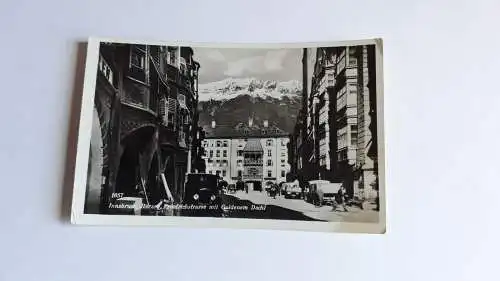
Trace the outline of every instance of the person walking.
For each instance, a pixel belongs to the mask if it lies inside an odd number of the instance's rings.
[[[335,202],[333,205],[333,207],[332,211],[336,211],[338,205],[342,206],[344,212],[348,212],[348,210],[346,206],[346,195],[347,195],[345,186],[342,184],[338,191],[336,195]]]

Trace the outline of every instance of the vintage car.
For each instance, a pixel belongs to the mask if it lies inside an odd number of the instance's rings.
[[[312,180],[314,181],[309,181],[307,186],[305,190],[305,195],[304,199],[305,201],[313,204],[318,206],[320,203],[318,193],[318,187],[325,184],[329,184],[330,182],[331,181],[323,180]]]
[[[302,194],[302,190],[299,185],[298,181],[294,181],[296,182],[288,182],[283,184],[284,192],[284,194],[283,192],[285,198],[301,198]]]
[[[217,175],[202,173],[188,174],[186,183],[183,204],[192,205],[204,205],[208,206],[205,210],[197,209],[199,211],[186,211],[184,215],[193,216],[223,216],[222,205],[222,196],[223,198],[222,186],[220,183],[220,179]],[[209,208],[209,206],[216,207],[214,208]]]
[[[325,184],[320,184],[316,190],[318,199],[318,203],[320,207],[321,206],[327,204],[334,204],[334,202],[339,191],[342,185],[341,183],[329,183]]]
[[[322,180],[309,181],[309,186],[306,191],[306,196],[305,200],[317,206],[321,206],[325,204],[333,204],[337,194],[342,185],[341,183],[333,183],[329,181]]]

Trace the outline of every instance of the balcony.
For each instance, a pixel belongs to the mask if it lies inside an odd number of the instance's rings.
[[[243,180],[260,180],[264,177],[263,176],[262,174],[243,174]]]
[[[167,80],[174,83],[178,83],[179,79],[179,72],[177,68],[174,65],[170,64],[166,63],[168,64],[165,64],[165,73]]]
[[[262,166],[263,164],[263,160],[249,160],[245,159],[243,163],[244,166]]]
[[[155,111],[156,104],[155,97],[150,95],[149,87],[146,86],[140,83],[137,83],[131,80],[124,80],[124,88],[125,90],[121,98],[122,103],[124,103],[133,107],[147,111],[153,114],[156,114]]]
[[[187,89],[189,93],[193,93],[192,85],[190,76],[186,73],[186,74],[181,73],[181,71],[176,67],[170,64],[165,64],[165,73],[167,80],[178,85],[178,86],[183,87]]]

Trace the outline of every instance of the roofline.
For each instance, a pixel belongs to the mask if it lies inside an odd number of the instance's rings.
[[[261,139],[270,138],[290,138],[290,134],[283,134],[281,135],[277,135],[259,136],[223,136],[225,135],[217,136],[206,136],[205,139],[223,139],[221,138],[230,139],[246,139],[257,138]]]

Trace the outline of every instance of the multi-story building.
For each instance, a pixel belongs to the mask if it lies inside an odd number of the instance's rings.
[[[289,152],[289,162],[291,166],[289,181],[298,179],[302,188],[304,188],[307,181],[315,179],[314,176],[316,167],[314,165],[310,160],[314,157],[313,148],[310,141],[313,135],[311,129],[311,120],[308,100],[310,91],[308,82],[310,78],[309,63],[309,48],[303,48],[302,65],[302,81],[302,106],[298,113],[296,123],[290,139]]]
[[[376,149],[369,156],[369,148],[376,139],[370,127],[371,121],[370,112],[374,111],[375,80],[374,71],[374,46],[351,46],[320,48],[315,49],[315,63],[312,72],[311,87],[307,94],[306,142],[301,145],[309,148],[302,151],[309,168],[298,168],[298,161],[292,162],[297,166],[291,169],[310,174],[309,178],[316,179],[324,179],[332,181],[341,181],[345,184],[348,194],[352,196],[373,197],[376,183],[376,170],[373,163],[376,158]],[[297,148],[297,137],[294,137],[295,145]],[[297,130],[294,136],[299,135]],[[303,71],[308,71],[306,66]],[[298,121],[297,126],[302,124]]]
[[[220,176],[229,183],[234,183],[239,180],[252,184],[254,189],[259,190],[268,182],[279,183],[286,181],[286,176],[290,170],[290,165],[288,162],[288,148],[289,138],[288,134],[277,127],[273,125],[269,125],[268,121],[264,121],[261,127],[253,122],[251,118],[248,124],[241,123],[234,127],[223,125],[218,125],[212,120],[212,128],[208,130],[203,145],[205,152],[206,173],[216,174]]]
[[[94,106],[94,113],[89,162],[89,181],[87,187],[85,211],[89,213],[106,213],[112,193],[121,193],[125,196],[142,198],[145,204],[155,204],[163,199],[182,201],[184,179],[187,167],[189,146],[192,134],[191,130],[193,118],[195,114],[198,91],[197,86],[199,64],[193,60],[193,51],[190,47],[137,45],[133,44],[102,43],[100,47]]]

